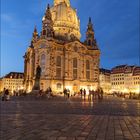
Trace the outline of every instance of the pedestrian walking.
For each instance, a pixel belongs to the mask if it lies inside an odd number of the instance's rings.
[[[83,89],[81,87],[80,91],[81,99],[83,94]]]
[[[5,101],[6,97],[5,93],[6,89],[4,87],[2,94],[2,101]]]
[[[89,90],[88,100],[91,100],[91,90]]]
[[[10,100],[9,90],[7,89],[6,88],[5,95],[5,100],[8,101]]]
[[[49,99],[52,95],[52,90],[50,86],[48,89],[48,97]]]
[[[95,93],[93,89],[92,91],[92,99],[93,101],[95,97]]]
[[[103,95],[104,93],[102,88],[100,91],[101,99],[103,99]]]
[[[86,99],[86,90],[84,88],[84,99]]]
[[[70,91],[71,90],[67,89],[67,96],[69,100],[70,95]]]
[[[68,96],[67,95],[67,89],[65,88],[63,92],[64,92],[64,97]]]
[[[42,93],[42,90],[39,90],[38,95],[37,93],[37,97],[41,97]]]

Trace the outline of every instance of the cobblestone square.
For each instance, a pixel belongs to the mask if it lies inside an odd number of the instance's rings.
[[[0,136],[1,140],[139,140],[140,138],[140,117],[139,119],[140,102],[135,100],[121,99],[122,98],[105,97],[105,99],[101,101],[95,100],[91,101],[85,100],[85,101],[79,98],[63,99],[65,98],[55,97],[51,99],[36,99],[32,97],[15,97],[10,100],[12,101],[4,102],[0,101],[1,111],[0,115],[1,119],[0,124]]]

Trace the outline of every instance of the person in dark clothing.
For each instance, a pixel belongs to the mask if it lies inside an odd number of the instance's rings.
[[[80,94],[82,99],[83,89],[80,89]]]
[[[86,90],[84,88],[84,100],[86,97]]]
[[[100,92],[101,96],[101,99],[103,99],[103,95],[104,93],[102,87]]]
[[[64,97],[68,96],[67,95],[67,89],[65,87],[64,92]]]
[[[96,91],[92,90],[92,98],[94,101],[95,97],[95,92]]]
[[[10,100],[9,92],[8,88],[5,92],[5,99],[6,101]]]
[[[70,95],[70,91],[71,90],[67,89],[67,96],[69,99]]]
[[[48,96],[48,98],[53,97],[52,90],[50,86],[47,90]]]
[[[6,97],[5,93],[6,89],[4,87],[2,97],[2,101],[5,101]]]
[[[50,96],[53,96],[51,87],[49,87],[49,92]]]

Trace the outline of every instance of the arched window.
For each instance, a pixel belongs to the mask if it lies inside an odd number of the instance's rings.
[[[61,78],[61,74],[62,68],[61,70],[62,61],[61,63],[62,59],[61,61],[61,56],[57,56],[56,61],[56,76],[57,78]]]
[[[41,57],[41,65],[45,65],[45,54],[42,54]]]
[[[58,83],[57,86],[57,90],[60,90],[62,88],[62,84],[60,83]]]
[[[89,79],[90,79],[90,64],[89,60],[86,60],[86,78]]]
[[[78,75],[77,77],[78,65],[77,58],[74,58],[73,61],[73,78],[76,79],[77,79]]]
[[[45,54],[42,54],[40,59],[40,63],[42,75],[46,74],[45,73],[45,68],[46,62],[46,58]]]

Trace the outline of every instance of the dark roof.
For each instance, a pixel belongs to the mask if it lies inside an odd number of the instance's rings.
[[[114,67],[116,68],[123,68],[127,66],[128,65],[120,65],[118,66]]]
[[[100,73],[105,74],[110,74],[112,72],[110,70],[106,69],[100,68]]]
[[[133,76],[135,76],[140,75],[140,67],[135,67],[133,71]]]
[[[133,71],[135,67],[136,66],[127,66],[125,69],[125,74],[133,73]]]
[[[18,72],[11,72],[9,73],[2,78],[6,78],[19,79],[23,79],[24,77],[24,73]]]
[[[120,65],[118,66],[117,66],[113,68],[112,67],[111,73],[113,74],[124,73],[127,66],[128,65]]]
[[[117,66],[112,69],[111,72],[113,74],[126,73],[124,74],[133,73],[133,75],[136,74],[140,74],[140,67],[138,66],[133,66],[135,65],[131,66],[125,65],[119,65],[121,66]]]
[[[103,74],[107,76],[110,76],[111,72],[110,70],[101,68],[100,70],[100,74]]]

